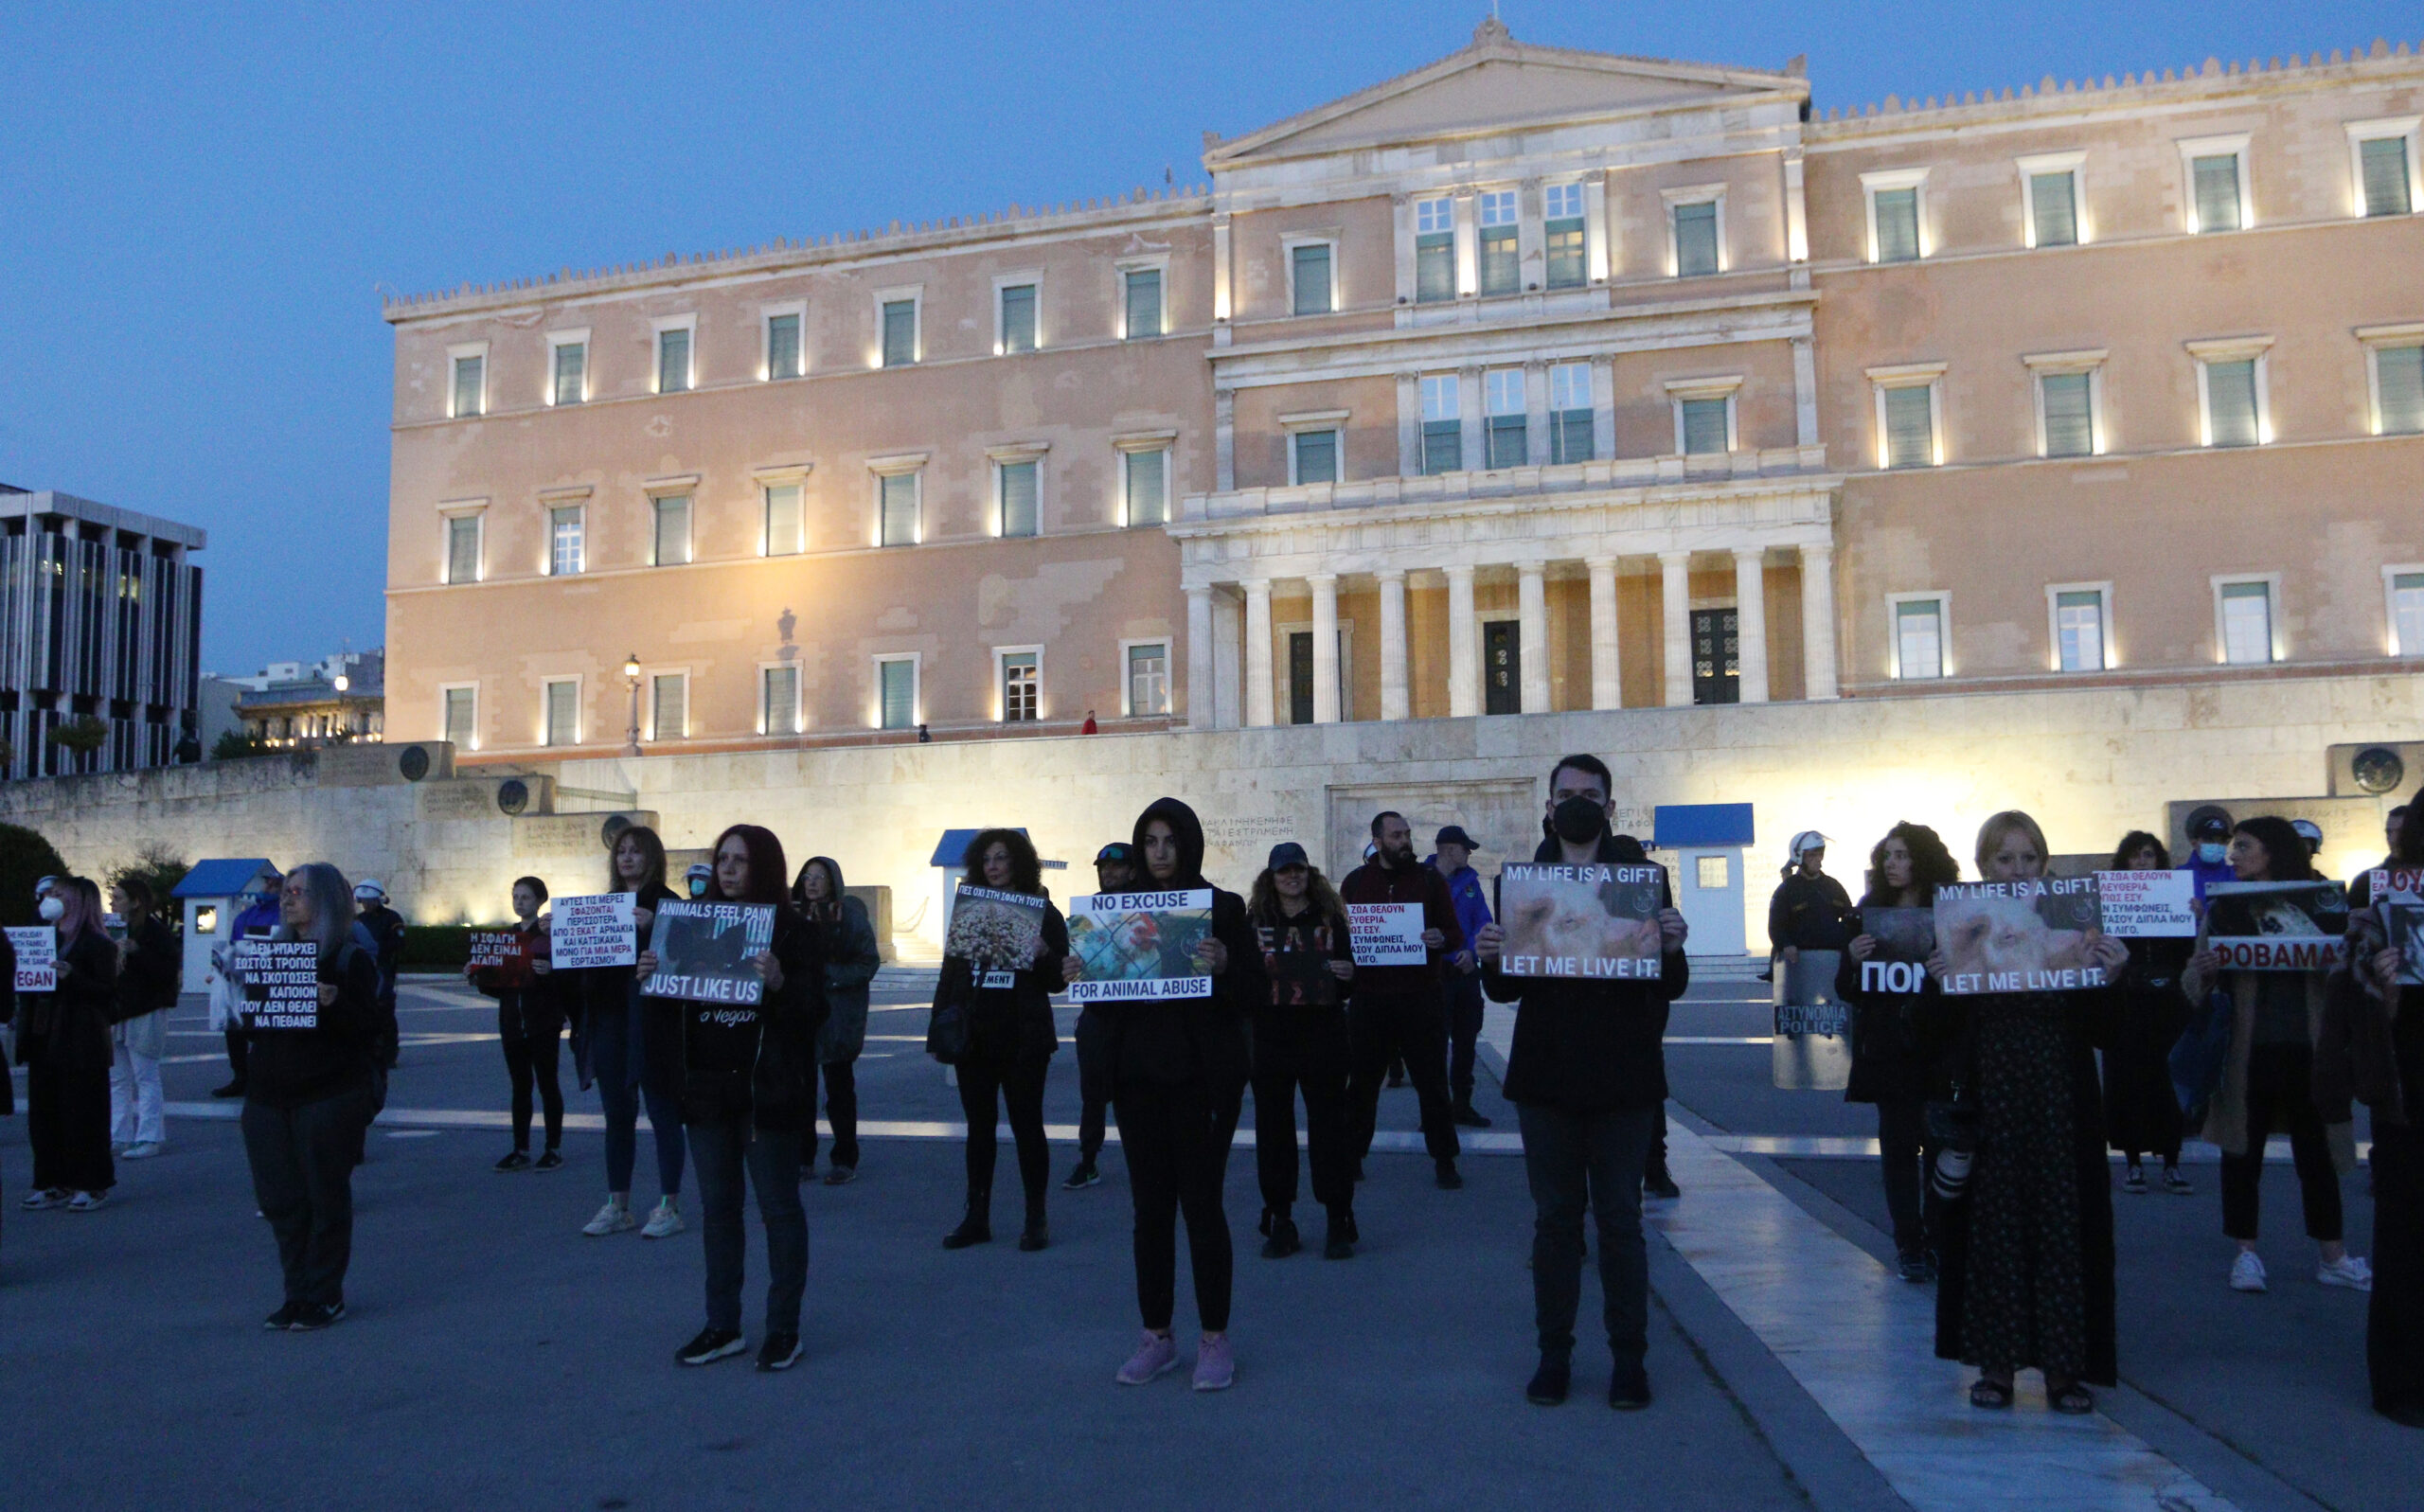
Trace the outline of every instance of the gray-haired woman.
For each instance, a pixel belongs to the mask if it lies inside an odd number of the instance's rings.
[[[246,1098],[241,1124],[260,1211],[273,1226],[284,1276],[284,1302],[264,1323],[272,1330],[310,1331],[327,1326],[344,1317],[343,1283],[349,1260],[352,1215],[350,1179],[363,1130],[373,1114],[372,1077],[381,976],[375,956],[352,938],[353,905],[350,885],[333,865],[315,863],[296,867],[285,880],[273,941],[309,941],[317,945],[317,1011],[312,1028],[251,1027]]]

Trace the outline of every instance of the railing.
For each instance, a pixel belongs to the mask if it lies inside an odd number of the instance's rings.
[[[1489,471],[1463,471],[1430,476],[1390,477],[1343,483],[1258,488],[1186,495],[1182,498],[1178,523],[1246,516],[1418,505],[1441,505],[1506,498],[1787,478],[1825,472],[1827,461],[1823,444],[1720,454],[1601,460],[1576,464],[1530,466]]]

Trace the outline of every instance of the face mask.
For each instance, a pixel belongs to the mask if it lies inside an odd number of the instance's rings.
[[[66,910],[63,900],[54,896],[42,898],[38,908],[39,915],[44,920],[55,923],[62,917]]]
[[[2226,860],[2226,850],[2224,845],[2218,842],[2204,842],[2198,845],[2196,851],[2199,860],[2207,864],[2219,864]]]
[[[704,898],[706,893],[706,881],[703,879],[690,879],[687,885],[690,897],[695,899]]]
[[[1588,797],[1575,796],[1559,803],[1552,812],[1552,826],[1560,839],[1573,844],[1586,844],[1600,838],[1606,827],[1605,805]]]

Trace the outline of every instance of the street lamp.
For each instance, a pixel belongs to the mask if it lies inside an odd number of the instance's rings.
[[[635,757],[641,756],[639,703],[641,668],[635,651],[628,655],[623,669],[630,695],[630,722],[625,755]]]
[[[336,710],[330,735],[340,742],[346,740],[349,733],[346,714],[346,695],[349,687],[349,676],[339,670],[331,679],[332,687],[336,697]]]

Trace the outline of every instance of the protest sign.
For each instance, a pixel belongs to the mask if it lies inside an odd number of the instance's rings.
[[[761,1001],[764,985],[753,959],[771,948],[775,911],[772,905],[668,899],[657,905],[649,947],[657,958],[656,969],[641,988],[646,995],[704,1003],[754,1007]]]
[[[2411,868],[2383,869],[2378,867],[2369,873],[2370,898],[2376,901],[2395,898],[2412,902],[2424,900],[2424,869]]]
[[[2087,957],[2088,939],[2099,927],[2098,892],[2094,876],[1939,885],[1934,897],[1934,930],[1950,969],[1941,987],[1947,995],[2083,990],[2108,986],[2107,971]]]
[[[955,893],[945,949],[946,954],[971,963],[981,987],[1007,987],[1013,985],[1015,972],[1032,966],[1040,953],[1046,899],[1039,896],[962,884]]]
[[[1072,952],[1083,975],[1069,986],[1070,1000],[1077,1003],[1210,997],[1211,979],[1195,958],[1196,948],[1210,935],[1212,893],[1205,888],[1154,893],[1104,894],[1071,898],[1068,918]]]
[[[474,969],[493,971],[493,986],[504,990],[526,987],[531,979],[526,937],[517,930],[474,930],[467,933],[468,964]]]
[[[2344,884],[2328,880],[2282,882],[2216,882],[2207,887],[2206,946],[2218,953],[2223,969],[2301,971],[2327,969],[2340,962],[2349,914]]]
[[[1358,967],[1424,965],[1429,952],[1421,938],[1424,928],[1422,905],[1416,903],[1351,903],[1346,905],[1354,962]]]
[[[1876,942],[1868,957],[1861,962],[1860,986],[1863,992],[1891,994],[1916,993],[1924,985],[1925,962],[1934,949],[1934,914],[1932,909],[1911,908],[1863,907],[1859,911],[1858,934],[1866,934]]]
[[[7,928],[7,934],[16,958],[14,989],[19,992],[51,992],[57,989],[57,969],[56,928],[50,925]]]
[[[1498,878],[1498,916],[1505,934],[1499,969],[1505,976],[1647,980],[1660,977],[1663,947],[1658,917],[1664,871],[1655,865],[1507,863]]]
[[[2101,929],[2116,938],[2194,937],[2198,922],[2192,905],[2195,890],[2195,875],[2188,870],[2159,869],[2097,872],[2094,876],[2098,884]]]
[[[1334,937],[1330,923],[1311,923],[1293,928],[1257,927],[1266,976],[1270,984],[1272,1004],[1275,1006],[1326,1006],[1337,1004],[1341,984],[1330,969]]]
[[[236,959],[243,987],[245,1027],[252,1030],[317,1029],[319,1014],[319,947],[312,940],[278,941],[257,939],[238,943]]]
[[[602,895],[560,897],[553,900],[550,935],[550,963],[557,969],[579,969],[633,965],[636,958],[635,893],[620,892]]]
[[[2382,904],[2387,938],[2390,944],[2400,951],[2400,965],[2397,980],[2403,985],[2424,986],[2424,902],[2415,901],[2412,894],[2393,898]]]

